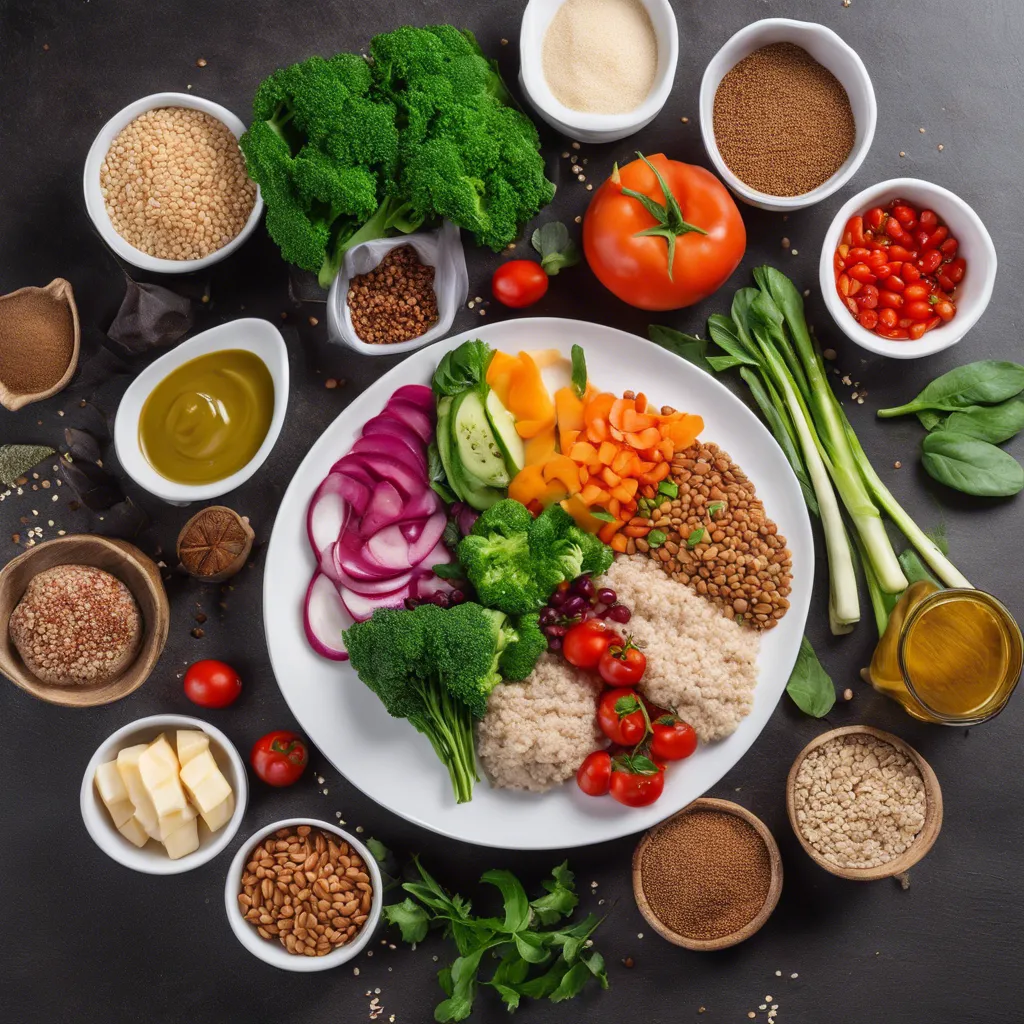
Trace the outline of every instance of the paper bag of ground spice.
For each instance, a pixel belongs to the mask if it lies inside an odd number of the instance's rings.
[[[348,305],[348,296],[352,278],[368,273],[376,268],[387,254],[401,246],[412,246],[422,263],[434,268],[434,289],[437,305],[437,321],[432,327],[414,339],[418,346],[442,338],[449,330],[456,314],[468,297],[468,273],[458,227],[447,221],[437,230],[366,242],[352,248],[346,255],[342,269],[330,288],[327,304],[328,332],[331,341],[357,347],[365,344],[356,331]],[[383,343],[378,346],[383,354],[396,347],[392,344]]]
[[[137,354],[153,349],[169,346],[181,339],[191,328],[193,323],[192,304],[189,299],[158,285],[137,282],[126,277],[126,292],[120,308],[107,333],[108,337],[130,353]]]

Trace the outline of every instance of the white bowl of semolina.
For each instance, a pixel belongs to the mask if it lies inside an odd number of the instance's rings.
[[[201,97],[178,93],[156,93],[133,102],[114,115],[98,133],[87,155],[83,180],[86,209],[98,233],[117,256],[140,269],[160,273],[187,273],[207,267],[233,253],[255,229],[264,208],[258,187],[249,179],[237,140],[246,129],[242,121],[224,107]]]

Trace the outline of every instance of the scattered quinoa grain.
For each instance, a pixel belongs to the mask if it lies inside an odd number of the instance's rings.
[[[200,57],[196,61],[196,66],[200,68],[206,67],[208,62],[205,58]]]
[[[845,701],[851,701],[854,696],[852,689],[846,688],[843,692],[843,697]]]

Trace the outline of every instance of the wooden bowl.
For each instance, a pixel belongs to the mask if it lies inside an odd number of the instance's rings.
[[[930,765],[915,749],[895,735],[865,725],[853,725],[832,730],[819,736],[804,747],[795,760],[788,775],[786,793],[787,811],[792,828],[807,854],[821,867],[836,876],[851,880],[868,881],[891,877],[906,871],[921,860],[934,844],[941,828],[943,813],[941,789],[936,776]],[[832,740],[851,734],[867,735],[890,744],[908,756],[919,772],[924,783],[925,797],[925,822],[919,834],[906,851],[885,864],[867,868],[843,868],[828,862],[805,838],[798,824],[795,802],[796,778],[804,758],[814,749]]]
[[[767,826],[753,813],[733,802],[712,798],[700,798],[656,826],[645,835],[634,852],[632,867],[633,886],[636,902],[644,918],[659,935],[675,945],[694,951],[712,951],[731,947],[749,938],[761,928],[775,909],[781,893],[783,878],[782,862],[777,844]],[[751,921],[733,933],[713,939],[697,939],[678,934],[666,926],[655,914],[648,902],[643,891],[641,867],[643,855],[647,846],[658,833],[681,816],[700,810],[732,814],[751,825],[762,839],[768,851],[771,875],[768,892],[761,910]]]
[[[155,563],[134,546],[126,542],[93,535],[72,535],[51,540],[32,547],[7,564],[0,572],[0,671],[19,687],[47,702],[70,707],[89,707],[110,703],[126,696],[143,684],[151,673],[165,645],[169,624],[169,605],[159,571]],[[57,686],[42,681],[28,669],[11,641],[7,622],[34,575],[53,567],[68,564],[87,565],[109,572],[128,587],[139,606],[143,620],[142,644],[134,661],[118,677],[95,685],[75,686]]]

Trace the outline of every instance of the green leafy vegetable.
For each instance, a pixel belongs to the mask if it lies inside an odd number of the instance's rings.
[[[612,523],[619,522],[616,518],[604,509],[595,506],[590,508],[588,511],[591,516],[604,522]]]
[[[835,702],[835,690],[833,682],[821,664],[813,648],[807,638],[803,636],[796,662],[787,685],[787,692],[803,713],[821,719],[831,710]]]
[[[1006,497],[1019,493],[1024,487],[1024,468],[1008,453],[985,441],[946,429],[927,434],[922,445],[922,465],[933,479],[951,488],[970,495],[988,497]]]
[[[699,527],[695,529],[688,535],[686,543],[688,548],[692,549],[704,540],[706,532],[705,527]]]
[[[676,355],[692,363],[709,374],[715,372],[707,359],[708,341],[659,325],[650,325],[648,331],[650,339],[655,343]]]
[[[572,372],[571,381],[574,393],[581,399],[586,391],[588,378],[584,349],[579,344],[573,344],[571,348],[571,360]]]
[[[882,418],[899,416],[924,410],[953,411],[976,405],[989,405],[999,403],[1019,395],[1024,389],[1024,366],[1008,361],[985,360],[967,364],[949,371],[931,382],[912,401],[901,406],[879,410],[877,415]]]
[[[921,410],[916,414],[919,420],[926,430],[930,431],[939,428],[946,418],[946,414],[942,414],[929,410]]]
[[[414,858],[420,880],[404,883],[407,899],[383,909],[386,920],[399,928],[404,942],[423,942],[431,926],[439,926],[456,947],[458,958],[438,973],[438,982],[446,997],[435,1009],[434,1019],[439,1022],[459,1022],[471,1016],[478,987],[483,984],[493,988],[510,1012],[518,1008],[523,999],[562,1001],[575,997],[592,977],[605,989],[609,982],[602,956],[586,944],[603,919],[591,914],[571,926],[558,924],[573,913],[578,903],[573,874],[565,862],[555,868],[550,879],[543,882],[544,894],[530,902],[519,880],[507,870],[486,871],[480,881],[498,888],[504,906],[501,917],[474,916],[469,900],[448,894]],[[483,976],[494,958],[498,961],[489,978]]]
[[[436,442],[432,441],[428,447],[427,453],[428,461],[428,473],[431,487],[447,504],[456,501],[454,493],[449,488],[445,471]]]
[[[549,276],[555,276],[563,269],[577,265],[580,260],[579,252],[575,243],[570,239],[568,230],[562,222],[548,222],[533,232],[531,240],[534,248],[541,256],[541,266]]]
[[[663,480],[659,483],[657,494],[665,497],[671,500],[678,497],[679,489],[677,484],[669,480]]]
[[[1024,400],[1020,396],[992,406],[971,406],[952,413],[945,419],[942,429],[952,433],[967,435],[992,444],[1000,444],[1011,439],[1024,428]]]
[[[724,510],[726,506],[726,501],[713,501],[706,506],[707,515],[712,518],[716,516],[718,512]]]
[[[432,389],[437,397],[454,396],[483,385],[490,362],[493,356],[493,350],[483,341],[477,339],[466,342],[445,354],[441,359],[432,379]]]
[[[654,529],[649,532],[646,539],[650,547],[658,548],[665,543],[667,539],[667,535],[661,530]]]

